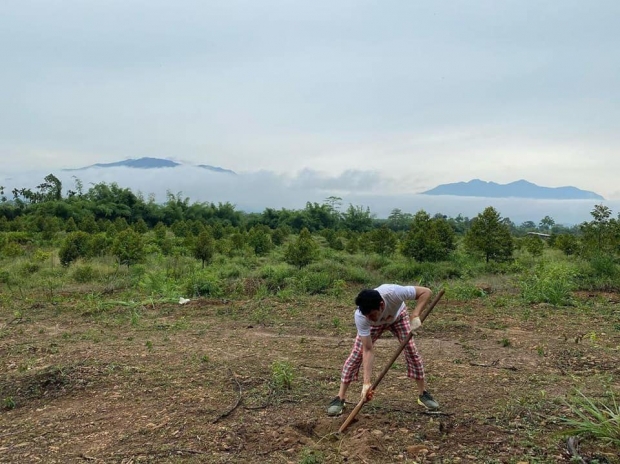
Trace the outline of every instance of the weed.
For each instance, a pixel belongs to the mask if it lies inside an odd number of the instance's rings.
[[[13,397],[6,397],[5,399],[4,397],[3,404],[4,408],[8,410],[14,409],[16,406],[15,399],[14,401]]]
[[[324,462],[324,455],[319,451],[306,448],[305,447],[301,454],[301,458],[298,464],[320,464]]]
[[[152,341],[148,340],[147,340],[145,344],[146,347],[149,352],[153,351],[153,345]]]
[[[200,359],[202,363],[208,363],[210,362],[210,358],[209,356],[205,354],[206,355],[202,355]]]
[[[271,365],[272,373],[272,384],[276,390],[290,390],[292,387],[292,382],[294,378],[293,368],[288,362],[282,361],[276,361]]]
[[[609,393],[610,404],[606,404],[601,401],[595,401],[589,398],[577,389],[577,395],[566,402],[571,411],[576,417],[572,418],[561,417],[560,420],[571,428],[565,432],[568,435],[582,435],[591,436],[614,445],[620,445],[620,405],[617,401],[613,392]]]
[[[504,347],[510,347],[511,345],[511,341],[507,338],[503,338],[502,340],[497,343],[499,343]]]

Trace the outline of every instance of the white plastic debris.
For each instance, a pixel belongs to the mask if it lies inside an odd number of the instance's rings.
[[[187,298],[180,297],[179,302],[180,305],[183,305],[189,302],[191,300],[189,299],[185,299]]]

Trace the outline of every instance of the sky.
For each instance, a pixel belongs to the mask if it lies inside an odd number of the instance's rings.
[[[279,192],[264,198],[265,206],[285,206],[281,192],[302,184],[309,201],[335,191],[347,201],[379,201],[398,205],[439,184],[477,179],[505,183],[523,179],[547,187],[572,186],[596,192],[610,201],[620,201],[620,126],[620,30],[617,26],[620,2],[568,0],[375,1],[197,0],[4,0],[0,7],[0,179],[23,179],[25,173],[58,173],[63,169],[149,156],[170,159],[190,165],[207,164],[233,170],[250,180],[234,187],[236,203],[246,204],[269,191]],[[187,177],[166,180],[173,191],[179,182],[186,192],[200,192],[200,185],[188,185]],[[333,188],[314,188],[312,182]]]

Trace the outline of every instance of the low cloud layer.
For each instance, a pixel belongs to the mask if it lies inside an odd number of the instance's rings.
[[[475,216],[488,206],[494,206],[504,217],[508,217],[517,224],[530,220],[537,222],[547,215],[564,224],[574,224],[591,220],[590,212],[597,202],[591,201],[501,199],[422,195],[406,193],[407,189],[398,189],[398,182],[372,171],[346,171],[336,176],[311,170],[304,170],[293,176],[277,174],[270,171],[264,171],[234,175],[216,173],[188,166],[181,166],[173,168],[152,169],[144,170],[121,167],[100,169],[93,168],[81,171],[64,171],[52,173],[62,181],[64,191],[75,189],[77,177],[82,183],[86,192],[95,183],[115,183],[124,188],[129,188],[135,193],[139,192],[146,198],[152,194],[159,203],[165,201],[168,193],[190,199],[190,203],[199,202],[229,202],[236,205],[237,209],[248,212],[260,212],[267,208],[303,209],[307,201],[321,203],[330,196],[342,197],[342,208],[346,209],[350,205],[368,207],[378,218],[385,218],[396,208],[409,213],[414,213],[423,209],[431,214],[440,213],[453,217],[459,214],[470,217]],[[30,172],[3,179],[0,183],[8,194],[14,188],[36,188],[50,172]],[[620,201],[604,201],[616,214],[620,207]]]

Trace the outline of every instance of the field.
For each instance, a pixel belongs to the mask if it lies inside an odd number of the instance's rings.
[[[413,384],[407,379],[403,357],[398,359],[381,383],[372,402],[366,404],[354,423],[342,434],[335,433],[359,398],[360,383],[351,386],[347,409],[341,417],[326,417],[326,404],[337,394],[340,370],[355,336],[351,302],[360,287],[348,284],[336,294],[298,295],[293,293],[242,298],[196,298],[183,305],[171,299],[141,298],[122,289],[95,292],[91,286],[72,285],[50,295],[45,288],[22,296],[15,289],[2,293],[0,316],[0,400],[0,462],[83,463],[200,463],[204,462],[335,463],[347,462],[494,463],[620,462],[617,446],[586,434],[569,443],[563,418],[573,418],[582,393],[596,404],[610,404],[610,394],[619,390],[620,294],[578,291],[571,306],[523,305],[509,279],[496,277],[478,293],[469,294],[451,285],[414,340],[424,356],[430,390],[442,405],[441,414],[427,414],[416,405]],[[399,344],[386,332],[377,345],[376,373],[383,367]]]

